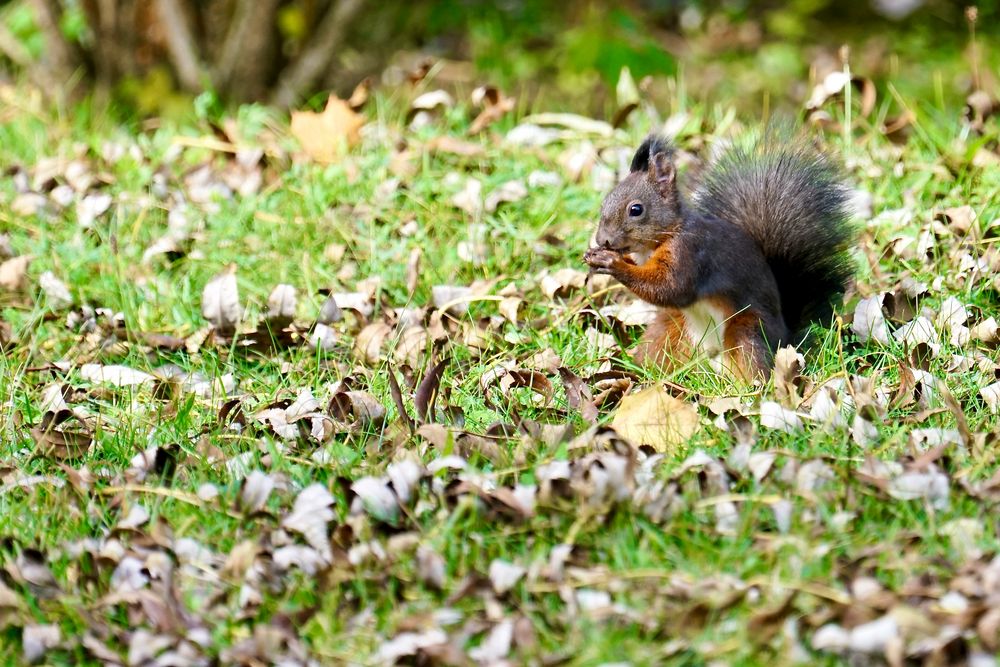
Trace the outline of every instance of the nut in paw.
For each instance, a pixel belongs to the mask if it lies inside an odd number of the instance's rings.
[[[591,268],[596,273],[610,273],[614,267],[624,261],[621,253],[617,251],[606,248],[589,248],[584,256],[584,260]]]

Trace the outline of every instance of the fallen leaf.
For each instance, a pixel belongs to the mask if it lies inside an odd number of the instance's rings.
[[[770,401],[763,401],[760,406],[760,422],[763,427],[780,430],[791,433],[801,429],[803,425],[801,419],[794,411],[786,409],[776,402]]]
[[[427,585],[436,590],[442,590],[445,582],[446,568],[446,564],[444,558],[433,549],[426,545],[421,545],[416,551],[418,576]]]
[[[39,278],[39,285],[45,294],[51,308],[55,310],[61,310],[70,307],[73,302],[73,298],[66,284],[55,276],[51,271],[45,271]]]
[[[612,125],[606,122],[570,113],[551,113],[547,112],[532,115],[523,119],[523,123],[534,124],[541,126],[552,125],[565,128],[580,134],[591,134],[603,137],[610,137],[614,135],[614,129]]]
[[[299,142],[311,160],[321,163],[333,162],[343,155],[345,149],[358,143],[360,139],[360,129],[365,123],[364,117],[356,112],[349,103],[331,94],[323,112],[319,113],[308,111],[292,111],[290,131]]]
[[[312,484],[301,491],[296,498],[292,511],[282,519],[282,527],[302,535],[310,546],[314,549],[329,563],[332,559],[332,552],[330,540],[327,534],[327,525],[335,516],[331,507],[335,502],[333,497],[325,487],[319,484]]]
[[[519,201],[528,196],[528,189],[523,180],[518,179],[506,182],[496,189],[491,192],[485,199],[483,203],[483,208],[486,212],[491,213],[495,212],[502,203],[511,203]]]
[[[418,655],[422,650],[446,644],[448,640],[447,636],[442,630],[435,628],[420,633],[412,632],[406,632],[398,634],[392,639],[381,644],[375,654],[375,663],[382,665],[392,665],[399,664],[401,658]]]
[[[80,375],[84,380],[95,383],[111,385],[117,387],[123,387],[136,386],[154,382],[157,378],[150,374],[124,366],[118,365],[84,364],[80,368]]]
[[[469,651],[469,657],[482,664],[495,664],[509,654],[512,642],[514,629],[514,621],[508,618],[503,620],[494,627],[486,638],[476,647]]]
[[[268,299],[268,311],[266,318],[277,327],[281,328],[288,325],[294,319],[297,302],[296,290],[293,286],[285,284],[279,284],[272,291]]]
[[[264,507],[275,485],[274,479],[269,475],[259,470],[253,470],[242,482],[240,493],[240,505],[244,512],[251,514],[261,511]]]
[[[92,433],[86,424],[82,422],[76,414],[69,410],[60,410],[55,412],[47,412],[43,415],[39,426],[31,429],[30,433],[40,453],[45,456],[60,460],[77,459],[87,452],[92,442]]]
[[[852,324],[852,329],[861,343],[867,343],[870,339],[883,345],[888,345],[889,339],[888,329],[882,309],[882,295],[876,295],[861,300],[856,307]]]
[[[206,284],[202,294],[202,316],[213,325],[220,334],[228,336],[234,334],[242,318],[242,308],[240,304],[238,289],[235,272],[235,266],[216,276]]]
[[[470,125],[469,134],[477,134],[512,110],[516,102],[515,98],[507,97],[497,88],[493,86],[481,86],[472,91],[471,97],[472,105],[482,108],[480,112]]]
[[[0,286],[6,290],[14,292],[23,290],[27,283],[27,269],[32,257],[26,255],[21,255],[7,260],[0,264]]]
[[[648,445],[658,452],[669,453],[675,455],[683,451],[687,442],[699,428],[699,420],[697,411],[693,405],[669,394],[661,384],[655,384],[623,398],[611,423],[612,428],[622,437],[636,445]]]
[[[494,591],[499,595],[503,595],[514,587],[526,573],[526,569],[521,566],[499,558],[492,561],[489,567],[489,578]]]
[[[996,382],[980,389],[980,394],[990,410],[991,414],[997,415],[1000,410],[1000,382]]]
[[[41,662],[47,652],[59,645],[61,639],[60,628],[56,625],[28,625],[23,628],[22,635],[22,650],[25,661],[30,664]]]

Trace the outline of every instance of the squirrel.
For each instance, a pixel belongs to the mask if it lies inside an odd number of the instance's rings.
[[[770,375],[775,349],[804,338],[812,322],[828,323],[855,273],[849,250],[857,238],[851,223],[850,192],[834,159],[801,140],[781,140],[767,133],[749,144],[731,148],[706,168],[689,204],[678,189],[674,147],[657,135],[650,135],[635,153],[629,173],[604,199],[594,246],[583,257],[593,273],[609,274],[644,301],[660,307],[633,355],[638,364],[655,364],[667,369],[701,349],[711,354],[725,352],[724,366],[747,380],[764,380]]]

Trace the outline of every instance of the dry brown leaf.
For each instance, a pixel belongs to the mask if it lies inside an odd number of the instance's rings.
[[[367,392],[358,390],[340,391],[332,396],[328,409],[333,418],[352,429],[360,429],[372,425],[378,425],[385,419],[387,412],[385,407],[373,396]]]
[[[378,321],[368,325],[359,332],[355,339],[353,350],[355,358],[359,361],[370,366],[376,365],[380,361],[383,346],[387,338],[392,333],[392,329],[386,322]]]
[[[268,298],[268,312],[265,318],[276,327],[280,328],[286,326],[291,323],[295,315],[297,300],[296,290],[293,286],[285,284],[279,284],[272,291]]]
[[[61,310],[70,307],[73,302],[73,298],[66,284],[58,278],[50,271],[45,271],[39,278],[39,285],[46,296],[49,306],[55,310]]]
[[[614,417],[611,425],[619,435],[637,445],[647,445],[659,452],[675,455],[683,451],[687,442],[699,428],[699,420],[697,412],[692,404],[680,400],[669,394],[661,384],[654,384],[635,393],[624,397]]]
[[[127,387],[153,383],[156,379],[153,375],[121,365],[82,364],[79,371],[82,378],[87,381],[99,384],[105,384],[117,387]]]
[[[774,371],[773,375],[775,394],[781,403],[795,409],[801,401],[800,390],[804,380],[801,375],[805,364],[804,357],[791,346],[786,346],[777,351],[774,360]]]
[[[215,277],[206,284],[202,294],[202,316],[213,325],[220,334],[228,336],[234,334],[242,316],[242,308],[240,304],[238,288],[235,273],[235,265]]]
[[[878,294],[861,300],[856,307],[852,324],[852,329],[857,336],[859,341],[863,343],[873,340],[883,345],[889,345],[889,335],[886,321],[882,309],[882,295]]]
[[[0,264],[0,287],[9,291],[19,291],[23,290],[27,282],[26,278],[28,266],[32,258],[27,255],[21,255],[7,260]]]
[[[506,97],[500,90],[493,86],[481,86],[473,91],[471,95],[471,100],[474,106],[483,108],[469,127],[468,134],[477,134],[513,109],[516,102],[515,98]]]
[[[313,548],[329,563],[332,559],[332,552],[329,538],[327,534],[327,524],[334,519],[334,513],[331,507],[335,502],[333,497],[325,487],[319,484],[312,484],[301,491],[296,498],[292,511],[282,519],[283,527],[302,535],[309,544]]]
[[[368,100],[372,89],[373,82],[370,77],[367,77],[357,84],[347,102],[351,109],[358,112],[365,104]]]
[[[30,429],[31,435],[40,453],[44,456],[60,460],[75,459],[85,454],[92,442],[92,434],[89,428],[81,421],[77,415],[69,410],[60,410],[56,412],[47,412],[43,415],[39,427]]]
[[[432,139],[425,144],[425,148],[434,153],[441,152],[468,158],[481,157],[485,155],[485,150],[483,146],[479,144],[466,141],[447,135],[443,135]]]
[[[323,112],[319,113],[308,111],[293,111],[291,117],[291,134],[299,141],[309,158],[320,163],[330,163],[338,159],[348,147],[355,145],[360,139],[360,129],[365,123],[364,117],[354,111],[349,103],[331,94]]]

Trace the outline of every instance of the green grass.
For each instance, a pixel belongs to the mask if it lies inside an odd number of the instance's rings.
[[[177,148],[179,136],[195,143],[211,131],[199,122],[148,130],[115,124],[85,108],[65,117],[27,105],[0,127],[0,162],[34,171],[42,158],[80,155],[108,178],[116,203],[91,229],[81,229],[73,209],[37,217],[13,213],[14,181],[0,185],[0,223],[16,253],[32,255],[27,292],[3,295],[3,312],[17,342],[3,355],[0,393],[5,403],[0,453],[4,479],[41,474],[46,480],[25,490],[14,485],[0,494],[0,535],[8,570],[25,548],[42,550],[61,592],[46,599],[14,574],[5,578],[24,605],[4,617],[0,660],[20,662],[22,626],[56,622],[65,641],[46,656],[53,665],[94,662],[78,638],[88,629],[123,656],[138,626],[176,638],[199,626],[212,636],[204,654],[214,658],[270,623],[286,625],[320,663],[371,663],[381,643],[401,631],[433,627],[432,613],[452,607],[460,620],[444,629],[466,651],[482,642],[499,615],[527,619],[536,641],[511,649],[516,664],[563,658],[576,665],[629,660],[632,664],[788,663],[796,652],[785,619],[793,619],[809,661],[834,663],[838,658],[809,650],[815,625],[840,618],[852,579],[872,575],[894,594],[920,573],[947,588],[966,557],[946,534],[953,521],[970,517],[982,528],[973,546],[990,558],[1000,547],[989,504],[964,492],[959,479],[985,480],[998,469],[992,446],[996,423],[978,390],[996,379],[989,368],[950,371],[951,355],[972,353],[944,343],[928,370],[946,383],[986,446],[951,447],[939,464],[951,481],[949,508],[889,498],[855,476],[866,454],[890,463],[912,453],[908,436],[915,427],[954,427],[954,417],[935,393],[921,418],[915,405],[892,410],[880,423],[878,441],[863,452],[845,429],[787,434],[760,429],[752,451],[777,453],[773,468],[763,482],[730,470],[731,491],[738,499],[733,533],[717,532],[714,495],[703,472],[675,473],[686,455],[673,453],[651,469],[656,477],[677,483],[678,511],[657,523],[626,502],[587,510],[585,496],[542,500],[530,518],[517,520],[465,494],[447,494],[454,472],[441,471],[420,485],[416,500],[392,527],[350,513],[349,482],[384,470],[406,452],[429,464],[461,443],[438,448],[398,427],[384,361],[366,367],[350,351],[361,324],[351,315],[337,325],[335,350],[320,354],[302,346],[263,355],[210,344],[193,353],[154,351],[132,341],[71,331],[39,291],[37,277],[50,270],[70,287],[75,303],[122,313],[127,330],[189,336],[206,325],[200,314],[201,290],[210,278],[235,261],[241,298],[251,324],[262,317],[271,288],[285,282],[299,288],[298,322],[313,322],[325,297],[320,290],[353,291],[359,280],[380,277],[374,322],[400,306],[429,306],[432,286],[496,279],[491,295],[512,283],[522,302],[519,327],[504,321],[490,325],[490,343],[478,354],[453,333],[437,406],[460,407],[470,433],[521,417],[585,427],[567,405],[557,373],[546,373],[556,390],[552,406],[536,406],[524,389],[493,409],[484,404],[479,378],[493,366],[551,348],[572,371],[586,377],[601,363],[585,339],[592,299],[581,289],[552,301],[539,289],[538,272],[580,265],[602,196],[587,181],[531,190],[526,198],[482,217],[487,249],[481,266],[462,260],[457,245],[470,239],[470,217],[451,203],[450,173],[479,178],[487,191],[539,168],[559,172],[563,143],[542,149],[514,149],[497,138],[515,122],[506,118],[475,159],[420,151],[422,142],[444,134],[461,135],[468,121],[460,109],[418,134],[405,129],[400,108],[376,98],[369,125],[402,134],[418,154],[404,187],[379,200],[375,195],[388,177],[392,142],[370,136],[341,163],[325,167],[277,159],[267,165],[261,193],[187,207],[194,237],[187,255],[171,263],[161,257],[143,263],[143,251],[165,231],[170,203],[157,198],[152,177],[162,167],[174,192],[198,164],[223,169],[227,155],[204,148]],[[973,145],[955,110],[917,104],[918,124],[906,147],[894,146],[877,132],[878,119],[861,119],[849,145],[840,134],[827,137],[848,162],[856,185],[874,194],[876,212],[906,207],[914,220],[900,229],[868,225],[860,256],[879,259],[859,272],[858,292],[892,291],[907,276],[932,286],[918,307],[933,309],[950,295],[970,306],[973,323],[996,313],[998,296],[988,277],[972,281],[960,270],[961,238],[938,237],[927,259],[890,252],[895,237],[918,238],[938,209],[969,203],[984,224],[1000,217],[1000,170],[972,167],[962,143]],[[78,364],[120,364],[148,372],[170,363],[213,379],[232,373],[246,414],[310,387],[324,407],[332,385],[348,376],[390,410],[385,425],[334,435],[329,442],[280,442],[262,427],[231,428],[220,420],[218,404],[183,393],[165,397],[150,388],[99,387],[81,378]],[[178,571],[174,582],[185,618],[157,629],[135,603],[110,601],[114,562],[77,543],[116,540],[142,560],[154,543],[175,552],[181,538],[194,539],[210,551],[205,571]],[[275,531],[300,489],[318,482],[334,494],[334,566],[315,575],[270,572],[273,540],[303,541]],[[75,491],[61,463],[38,453],[27,429],[39,422],[41,390],[54,381],[73,388],[70,404],[98,416],[92,451],[66,465],[87,468],[97,477],[88,490]],[[806,377],[816,385],[833,376],[862,375],[892,394],[910,352],[899,345],[860,345],[846,323],[817,336],[818,346],[806,351]],[[556,441],[523,437],[501,442],[497,453],[466,451],[470,466],[502,486],[536,483],[539,465],[588,453]],[[486,575],[494,558],[542,566],[556,544],[575,545],[563,590],[534,572],[501,597],[479,583],[461,595],[462,582]],[[714,374],[698,362],[667,378],[687,391],[686,400],[762,393]],[[152,445],[173,451],[177,468],[171,477],[152,473],[135,489],[119,493],[132,457]],[[727,110],[695,106],[679,144],[690,149],[732,128]],[[236,504],[245,472],[260,468],[279,480],[262,514],[245,517]],[[701,406],[702,426],[686,447],[726,460],[735,442]],[[444,557],[444,591],[421,582],[413,545],[397,547],[406,532]],[[236,118],[250,146],[277,127],[281,144],[291,147],[281,120],[258,108],[246,108]],[[606,591],[622,608],[604,619],[567,604],[575,589]],[[232,551],[247,540],[260,543],[259,578],[222,568]],[[793,467],[820,458],[829,464],[833,479],[813,492],[798,489]],[[98,157],[106,140],[137,147],[141,157],[107,164]],[[116,531],[115,525],[138,502],[153,518],[138,533]],[[470,326],[498,314],[496,302],[480,301],[456,324]],[[649,126],[642,120],[600,146],[635,146]],[[412,248],[424,250],[415,292],[406,289],[406,262]],[[777,496],[792,502],[790,531],[780,532],[771,505]],[[772,626],[761,617],[796,590],[800,593]],[[240,589],[246,581],[259,591],[260,603],[240,607]],[[966,250],[995,263],[995,238]],[[218,486],[219,502],[200,501],[195,494],[205,482]],[[359,546],[372,543],[386,554],[356,563]],[[228,462],[244,456],[233,470],[205,455],[215,447]],[[639,384],[658,380],[657,372],[633,368]],[[984,129],[988,151],[999,136],[995,120]],[[425,352],[410,371],[418,381],[429,358]],[[996,349],[978,346],[996,369]],[[412,413],[412,389],[404,381],[403,396]],[[841,511],[854,514],[843,527],[835,519]],[[618,332],[626,346],[639,333]],[[613,360],[632,368],[620,349]],[[857,295],[840,312],[851,314]],[[400,233],[410,219],[417,231]]]

